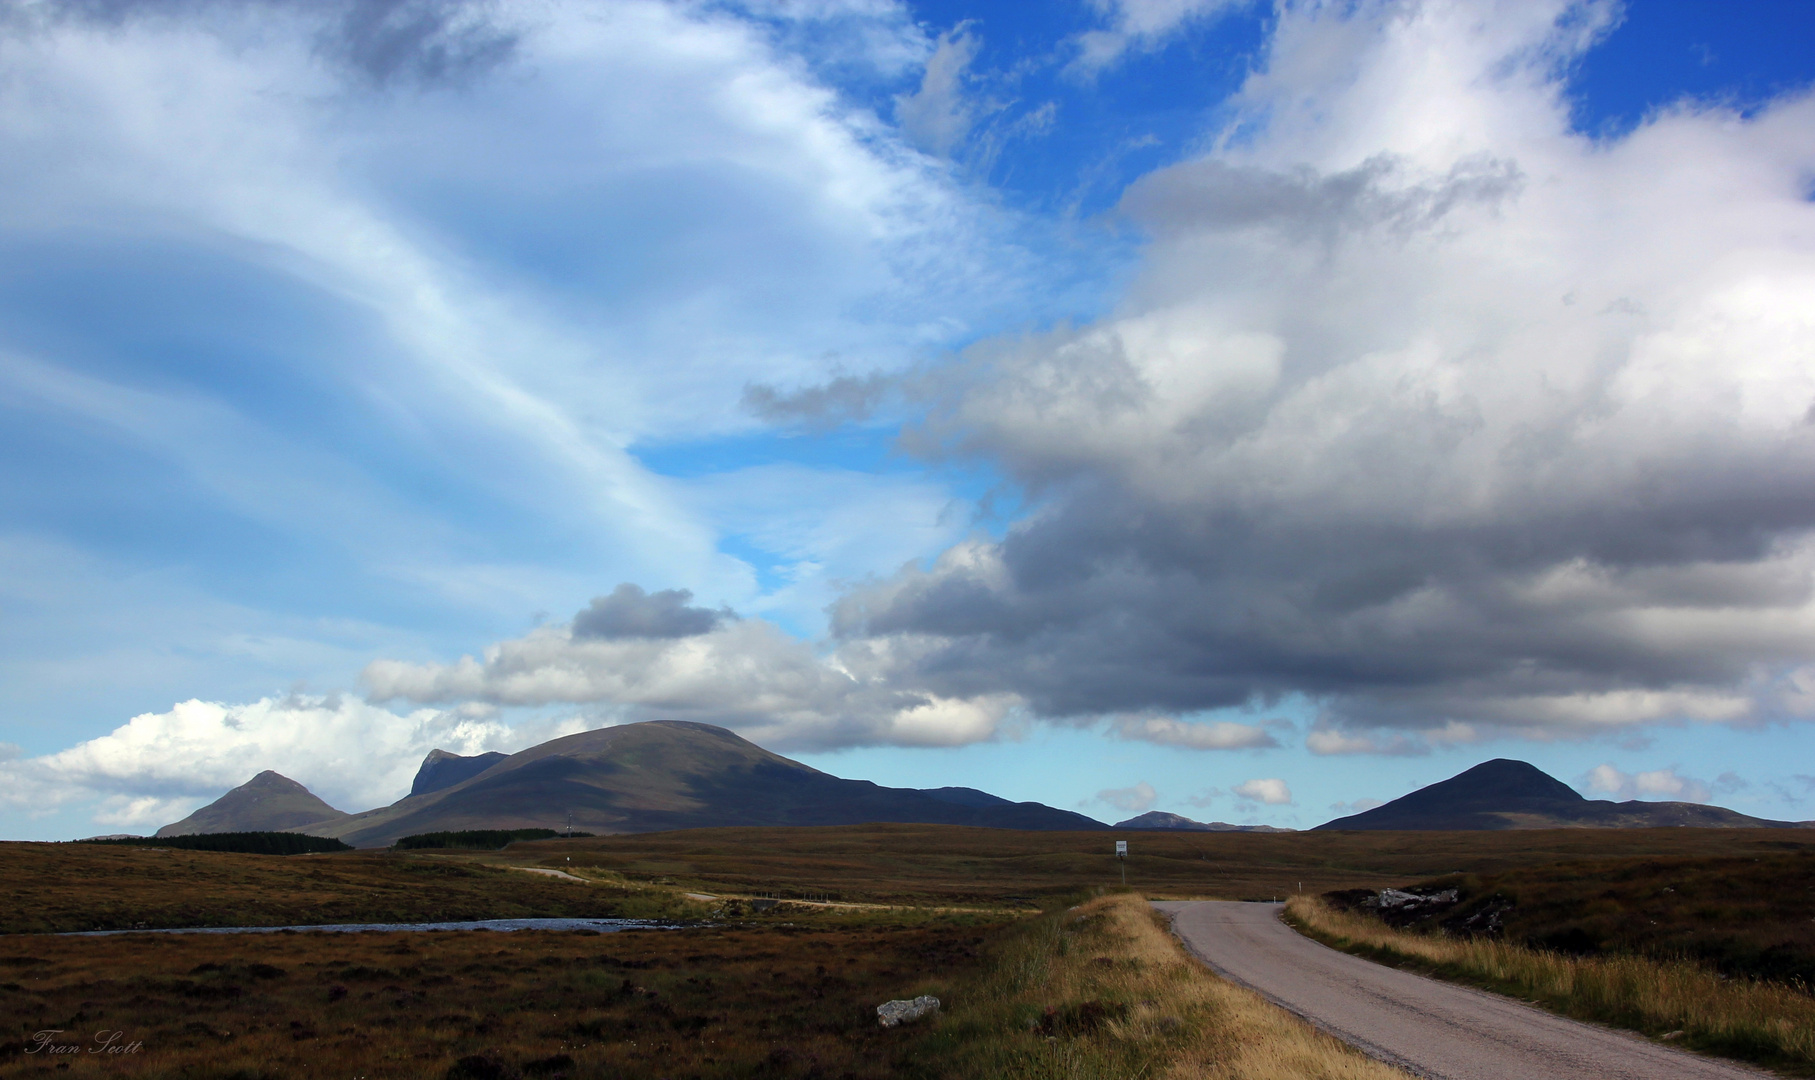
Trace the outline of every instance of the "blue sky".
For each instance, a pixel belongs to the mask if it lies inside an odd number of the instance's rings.
[[[715,722],[828,771],[909,786],[966,784],[1118,820],[1142,809],[1306,827],[1499,756],[1525,758],[1596,797],[1691,798],[1774,818],[1815,819],[1815,321],[1814,12],[1805,3],[1251,3],[1127,0],[1005,5],[841,0],[496,4],[202,0],[162,5],[36,2],[0,19],[0,773],[0,835],[23,839],[151,830],[270,767],[354,811],[398,798],[427,750],[511,750],[588,726],[667,717]]]

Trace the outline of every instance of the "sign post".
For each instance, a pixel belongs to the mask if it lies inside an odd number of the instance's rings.
[[[1118,866],[1121,872],[1121,878],[1123,886],[1126,887],[1126,881],[1125,862],[1128,851],[1128,842],[1124,840],[1119,840],[1115,842],[1116,846],[1116,854],[1118,861]]]

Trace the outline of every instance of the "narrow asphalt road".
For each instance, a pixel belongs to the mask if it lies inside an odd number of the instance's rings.
[[[1423,1077],[1454,1080],[1758,1080],[1768,1074],[1661,1046],[1641,1037],[1565,1019],[1508,998],[1399,971],[1333,950],[1298,934],[1279,919],[1281,904],[1224,902],[1160,902],[1154,906],[1172,916],[1177,933],[1191,951],[1220,974],[1250,988],[1364,1052]]]

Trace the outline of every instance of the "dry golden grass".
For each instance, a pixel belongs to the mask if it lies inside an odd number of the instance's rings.
[[[1025,924],[997,951],[988,980],[947,1016],[939,1038],[927,1048],[945,1058],[944,1075],[1005,1080],[1093,1080],[1097,1078],[1155,1077],[1170,1080],[1403,1080],[1405,1074],[1366,1057],[1264,1001],[1259,996],[1221,980],[1187,956],[1162,919],[1141,897],[1125,893],[1104,896]]]
[[[1398,931],[1370,916],[1336,910],[1318,898],[1294,897],[1287,904],[1287,920],[1323,942],[1359,955],[1518,996],[1564,1014],[1661,1036],[1671,1034],[1687,1047],[1775,1066],[1804,1075],[1815,1075],[1815,1000],[1804,990],[1770,982],[1727,978],[1697,965],[1631,956],[1578,957],[1491,940]]]
[[[1382,920],[1398,927],[1421,932],[1436,924],[1456,930],[1492,911],[1503,927],[1498,937],[1539,948],[1579,955],[1632,954],[1667,961],[1687,959],[1730,976],[1815,985],[1815,853],[1805,849],[1791,854],[1764,851],[1708,857],[1609,856],[1525,867],[1494,874],[1465,874],[1419,882],[1426,893],[1456,887],[1461,895],[1458,905],[1396,912]],[[1337,907],[1353,907],[1359,896],[1326,896]]]

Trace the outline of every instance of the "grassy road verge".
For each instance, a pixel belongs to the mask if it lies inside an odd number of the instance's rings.
[[[1404,1074],[1368,1058],[1267,1003],[1257,995],[1223,981],[1186,955],[1162,918],[1139,895],[1110,894],[1018,924],[995,945],[980,981],[944,1015],[923,1048],[938,1075],[993,1080],[1085,1080],[1089,1078],[1153,1078],[1164,1080],[1403,1080]]]
[[[1337,910],[1315,897],[1293,897],[1286,906],[1286,918],[1294,927],[1325,944],[1368,959],[1526,999],[1558,1013],[1669,1039],[1689,1048],[1765,1065],[1798,1075],[1815,1076],[1815,1000],[1803,989],[1769,982],[1728,978],[1694,964],[1628,956],[1577,957],[1498,941],[1409,932],[1390,927],[1371,916]]]

